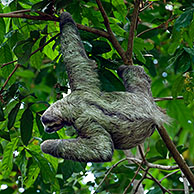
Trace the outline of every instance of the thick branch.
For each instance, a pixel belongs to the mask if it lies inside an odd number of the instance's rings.
[[[159,127],[157,128],[159,133],[166,145],[168,149],[179,166],[181,170],[185,175],[193,189],[194,189],[194,176],[192,172],[189,168],[186,163],[183,159],[180,154],[176,148],[174,144],[170,138],[165,128],[163,127]]]
[[[136,27],[137,23],[137,19],[139,11],[140,0],[136,0],[135,2],[134,9],[132,16],[130,28],[128,42],[128,47],[126,53],[127,57],[129,60],[131,65],[133,64],[132,55],[133,50],[134,34]]]

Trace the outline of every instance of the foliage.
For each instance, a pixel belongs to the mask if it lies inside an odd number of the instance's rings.
[[[60,50],[59,27],[57,21],[33,20],[24,18],[8,17],[0,16],[0,62],[1,66],[0,73],[0,83],[2,87],[0,91],[0,181],[1,188],[0,192],[9,194],[21,192],[26,193],[92,193],[105,175],[107,169],[124,157],[123,151],[115,151],[112,162],[101,164],[87,164],[57,159],[42,153],[40,149],[41,142],[47,139],[70,138],[77,134],[73,128],[64,128],[53,134],[46,134],[40,121],[40,116],[48,106],[68,92],[68,80],[61,56]],[[135,64],[143,65],[152,78],[152,91],[155,98],[171,96],[175,99],[158,103],[168,114],[172,119],[171,125],[166,127],[170,136],[187,163],[192,165],[194,161],[194,110],[194,81],[193,77],[194,51],[193,43],[194,39],[194,5],[191,0],[187,1],[173,0],[169,1],[148,1],[141,5],[133,51],[133,59]],[[59,16],[60,10],[65,10],[71,13],[76,22],[83,25],[106,31],[101,14],[94,0],[67,1],[59,0],[55,1],[23,0],[2,1],[0,5],[0,13],[10,13],[18,10],[31,9],[30,15],[38,17],[39,10],[45,14]],[[123,84],[117,75],[116,69],[123,63],[115,47],[103,36],[80,30],[80,34],[87,52],[90,57],[97,61],[99,69],[99,74],[102,84],[102,89],[107,91],[124,90]],[[127,50],[130,22],[133,9],[133,1],[102,0],[102,4],[107,13],[111,28],[116,38],[124,49]],[[129,164],[125,161],[114,168],[110,173],[99,189],[99,193],[122,193],[133,179],[140,180],[145,172],[135,164]],[[174,164],[174,160],[156,131],[152,137],[145,142],[146,158],[149,162],[170,166]],[[180,171],[165,178],[160,184],[167,189],[184,189]],[[146,179],[142,182],[149,194],[154,193],[162,193],[161,187],[153,180]],[[149,171],[158,181],[170,173],[170,171],[153,168]],[[88,175],[94,175],[95,180],[87,181]],[[18,66],[14,63],[8,63],[17,59]],[[174,98],[178,96],[183,96],[182,100]],[[128,189],[129,194],[132,189],[132,185]],[[132,149],[132,153],[136,153],[136,149]],[[40,50],[32,55],[38,49]]]

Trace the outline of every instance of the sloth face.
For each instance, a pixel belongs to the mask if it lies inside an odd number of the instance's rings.
[[[49,114],[43,114],[42,118],[41,116],[41,121],[44,127],[45,132],[50,133],[57,131],[62,128],[65,124],[65,123],[61,118],[54,116],[53,116]]]

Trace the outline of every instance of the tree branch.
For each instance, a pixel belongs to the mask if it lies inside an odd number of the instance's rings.
[[[139,172],[141,168],[140,169],[141,164],[142,165],[143,161],[142,162],[140,165],[140,166],[138,166],[138,168],[134,176],[127,187],[125,189],[123,193],[124,194],[126,194],[128,190],[133,183]]]
[[[165,29],[168,25],[168,23],[172,21],[178,17],[174,17],[174,18],[169,19],[165,22],[156,27],[152,28],[149,28],[144,31],[140,32],[136,37],[139,37],[145,33],[156,29],[164,28],[165,26]]]
[[[179,167],[183,173],[184,173],[186,177],[193,189],[194,189],[194,176],[192,172],[189,168],[186,163],[183,159],[180,154],[176,148],[174,144],[170,138],[165,128],[163,127],[157,127],[159,133],[162,138],[168,149],[179,166]]]
[[[96,0],[96,2],[103,18],[104,18],[104,24],[106,28],[109,35],[108,40],[112,43],[114,47],[117,51],[121,57],[123,61],[125,64],[129,64],[129,60],[127,58],[125,53],[123,49],[119,43],[114,35],[110,26],[109,20],[107,15],[104,9],[100,0]]]
[[[132,16],[130,28],[128,42],[128,47],[126,53],[126,55],[131,65],[133,64],[132,55],[133,51],[134,35],[135,30],[137,25],[137,19],[139,11],[140,0],[136,0],[134,6],[134,10]]]
[[[155,102],[167,100],[171,100],[180,99],[184,99],[183,96],[178,96],[175,98],[174,98],[171,96],[167,97],[155,98],[154,99]]]
[[[0,95],[2,93],[8,82],[13,75],[20,65],[21,64],[17,64],[14,68],[12,72],[10,74],[2,87],[0,91]]]
[[[114,164],[107,172],[102,180],[99,184],[94,193],[98,193],[98,191],[101,186],[105,180],[112,170],[114,168],[124,161],[125,161],[128,159],[126,158],[123,159]]]
[[[171,194],[166,188],[162,186],[160,182],[155,178],[153,176],[150,172],[149,174],[148,170],[143,168],[140,163],[136,162],[135,162],[144,172],[148,172],[147,173],[151,178],[151,180],[152,180],[158,184],[158,185],[164,193],[166,192]],[[148,178],[150,177],[145,177]]]
[[[17,62],[17,60],[12,61],[8,62],[9,63],[2,64],[0,68],[2,68],[10,64]]]

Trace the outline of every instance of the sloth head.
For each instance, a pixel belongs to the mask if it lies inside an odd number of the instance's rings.
[[[69,124],[63,117],[63,116],[60,110],[59,106],[61,106],[62,101],[57,101],[45,111],[41,117],[41,121],[44,127],[45,132],[50,133],[57,131],[63,127],[64,125],[68,126]]]

